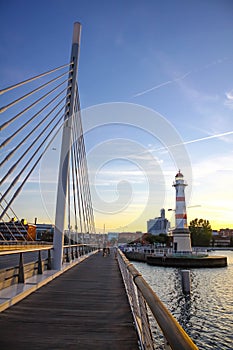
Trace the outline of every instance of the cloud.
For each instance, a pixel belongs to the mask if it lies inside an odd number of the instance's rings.
[[[232,90],[228,92],[226,92],[227,99],[232,100],[233,102],[233,90]]]
[[[226,97],[225,102],[224,100],[224,105],[229,108],[232,109],[233,109],[233,89],[230,91],[225,93]]]

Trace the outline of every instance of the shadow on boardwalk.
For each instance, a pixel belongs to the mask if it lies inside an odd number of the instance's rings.
[[[23,300],[0,314],[0,350],[21,349],[68,349],[86,350],[91,349],[100,350],[131,350],[138,349],[137,335],[133,325],[133,320],[118,265],[113,255],[102,257],[102,253],[97,253],[90,257]]]

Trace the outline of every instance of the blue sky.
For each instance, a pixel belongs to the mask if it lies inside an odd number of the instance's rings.
[[[161,208],[174,208],[175,192],[172,184],[180,163],[179,154],[184,157],[183,173],[188,182],[187,195],[187,206],[200,206],[188,209],[188,221],[198,216],[209,220],[213,228],[232,227],[233,191],[233,49],[231,44],[233,35],[233,1],[224,1],[182,1],[104,1],[54,0],[37,2],[2,0],[0,13],[1,39],[0,76],[1,88],[69,62],[73,25],[76,20],[82,23],[81,45],[78,81],[83,112],[83,122],[86,133],[86,144],[97,227],[101,231],[105,223],[106,230],[146,230],[146,220],[158,216]],[[47,155],[31,178],[15,207],[20,216],[26,216],[30,222],[37,215],[40,222],[53,221],[56,185],[54,176],[57,160],[53,153]],[[179,139],[183,146],[170,146]],[[168,212],[167,216],[174,223],[172,212]],[[59,137],[55,145],[59,149]]]

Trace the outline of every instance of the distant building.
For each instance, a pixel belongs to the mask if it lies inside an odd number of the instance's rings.
[[[165,217],[165,209],[161,209],[161,216],[147,221],[147,232],[153,235],[166,234],[168,234],[168,232],[170,228],[170,223]]]
[[[36,240],[52,241],[53,239],[54,229],[54,225],[50,224],[36,224]]]
[[[219,231],[219,236],[226,237],[233,237],[233,229],[227,228],[223,229],[222,227]]]
[[[8,240],[15,241],[13,240],[22,241],[26,241],[24,240],[31,241],[36,240],[36,225],[27,223],[26,220],[22,219],[21,221],[17,221],[14,217],[8,222],[0,222],[0,240]]]
[[[143,233],[140,231],[136,231],[138,232],[120,232],[118,235],[118,243],[129,243],[134,241],[142,237]]]
[[[218,236],[219,235],[219,231],[217,230],[212,230],[212,236]]]
[[[227,228],[223,229],[222,227],[219,231],[215,230],[212,231],[212,239],[210,243],[213,247],[224,247],[233,246],[233,229]]]
[[[108,232],[108,241],[111,242],[115,242],[113,243],[118,242],[119,233],[117,232]]]
[[[211,241],[210,242],[210,246],[217,247],[227,247],[231,246],[231,238],[229,237],[217,236],[213,236]]]

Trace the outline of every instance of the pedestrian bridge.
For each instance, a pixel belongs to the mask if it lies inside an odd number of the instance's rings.
[[[27,278],[24,275],[24,283],[13,284],[0,290],[0,322],[1,336],[0,341],[1,349],[25,349],[29,348],[38,349],[137,349],[156,349],[156,340],[152,331],[155,326],[159,329],[164,340],[164,349],[198,349],[179,324],[162,303],[140,274],[118,249],[112,248],[109,256],[103,256],[102,251],[87,246],[79,247],[78,254],[71,253],[71,262],[64,262],[61,270],[50,270],[47,257],[43,260],[44,272],[39,269],[41,262],[36,260],[37,267],[32,277]],[[17,279],[21,278],[22,268],[19,261],[19,265],[15,267],[17,271]],[[0,271],[0,276],[4,276],[3,272],[10,269],[6,268]],[[28,253],[16,253],[21,256],[20,261],[23,261],[22,256]],[[5,251],[2,256],[6,256],[10,251]]]
[[[113,253],[104,259],[100,251],[93,254],[49,283],[1,314],[0,318],[1,340],[0,338],[1,349],[127,349],[138,349],[138,339],[132,316],[118,266]],[[26,285],[34,282],[28,281]]]
[[[62,129],[62,134],[53,242],[47,246],[13,250],[8,245],[7,250],[0,250],[0,330],[0,350],[19,349],[101,349],[150,350],[158,348],[152,330],[158,326],[164,339],[163,349],[198,349],[192,341],[159,299],[140,274],[118,249],[111,252],[110,256],[103,257],[98,248],[99,244],[96,233],[88,174],[77,79],[81,26],[75,22],[70,62],[34,77],[0,90],[5,103],[0,109],[3,116],[1,149],[4,149],[4,156],[0,164],[3,175],[1,182],[0,203],[2,211],[0,215],[1,224],[0,239],[4,245],[14,242],[31,240],[34,245],[35,234],[21,222],[12,207],[33,172]],[[41,78],[47,79],[52,73],[52,79],[34,87]],[[18,95],[16,91],[23,87],[23,92]],[[28,259],[29,254],[33,254],[33,259]],[[33,82],[32,88],[25,89]],[[90,237],[95,237],[92,245]],[[63,244],[68,241],[68,247]]]

